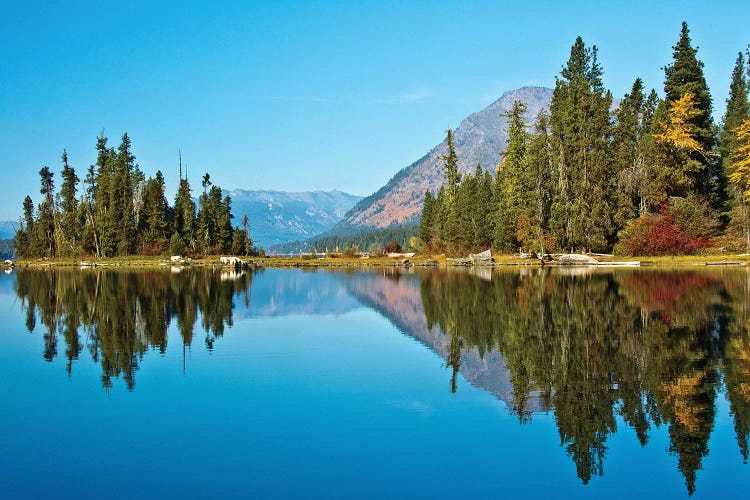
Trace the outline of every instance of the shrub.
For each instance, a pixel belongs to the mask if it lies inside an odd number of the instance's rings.
[[[394,240],[389,243],[383,247],[383,248],[384,253],[397,253],[401,252],[401,245],[398,241]]]
[[[617,249],[618,253],[633,255],[656,256],[663,255],[691,255],[702,249],[710,247],[710,243],[708,238],[704,236],[692,237],[686,232],[677,227],[672,216],[668,213],[664,215],[651,216],[645,215],[636,220],[621,233],[620,243]]]

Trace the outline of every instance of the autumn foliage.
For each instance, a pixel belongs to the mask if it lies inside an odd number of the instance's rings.
[[[672,210],[666,204],[659,215],[644,215],[637,219],[623,232],[620,249],[624,253],[631,255],[653,256],[666,255],[692,255],[703,249],[710,247],[709,237],[703,236],[694,236],[681,225],[680,211]]]

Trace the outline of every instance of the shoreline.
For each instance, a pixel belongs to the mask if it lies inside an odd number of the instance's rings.
[[[747,267],[750,263],[750,255],[705,255],[683,256],[633,257],[597,256],[598,264],[566,265],[553,262],[545,262],[543,266],[540,260],[509,255],[494,256],[492,262],[475,264],[457,263],[443,255],[418,255],[410,258],[382,256],[370,257],[332,257],[310,258],[288,257],[265,257],[239,258],[250,268],[352,268],[397,267],[452,268],[469,267],[550,267],[561,268],[578,267],[625,268],[644,267],[668,268],[673,267]],[[234,269],[233,265],[222,264],[218,256],[199,258],[177,264],[163,257],[128,257],[96,260],[75,258],[47,259],[22,259],[13,261],[13,268],[76,268],[80,269],[101,268],[128,268],[161,269],[203,267]]]

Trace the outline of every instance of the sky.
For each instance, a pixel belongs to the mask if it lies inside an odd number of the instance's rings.
[[[682,20],[687,22],[713,96],[715,121],[720,122],[736,55],[750,44],[750,1],[632,1],[327,1],[161,2],[51,2],[0,0],[0,220],[17,220],[25,194],[39,202],[39,169],[46,164],[59,176],[63,148],[80,178],[95,160],[95,139],[102,131],[116,147],[125,131],[130,135],[137,161],[147,176],[163,171],[171,198],[178,184],[178,151],[195,189],[206,171],[214,183],[226,189],[268,189],[298,191],[338,189],[363,196],[373,193],[398,171],[421,157],[467,116],[491,104],[505,92],[527,85],[552,87],[577,35],[588,45],[598,45],[605,84],[617,98],[628,92],[636,76],[661,93],[665,66],[670,63]]]

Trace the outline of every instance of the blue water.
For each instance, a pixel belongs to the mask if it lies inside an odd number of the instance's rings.
[[[530,423],[521,424],[509,404],[490,391],[468,383],[459,369],[456,393],[450,391],[451,368],[443,357],[404,328],[404,318],[388,318],[387,310],[398,310],[403,296],[375,304],[353,290],[362,285],[373,298],[395,281],[376,272],[338,273],[268,270],[252,275],[248,304],[243,294],[233,295],[232,322],[208,350],[202,339],[206,333],[197,319],[192,345],[185,346],[175,321],[170,321],[166,351],[149,347],[138,361],[135,387],[129,391],[121,377],[115,377],[110,388],[102,387],[102,367],[84,347],[67,374],[64,341],[58,339],[57,356],[50,362],[43,359],[45,327],[38,321],[32,333],[27,330],[25,307],[15,290],[17,273],[0,276],[0,483],[2,498],[461,498],[470,497],[579,498],[687,497],[685,479],[678,469],[678,457],[669,453],[668,425],[650,429],[648,443],[642,448],[632,428],[617,416],[617,431],[607,436],[603,472],[584,484],[560,440],[554,408],[534,411]],[[747,498],[750,493],[750,471],[740,455],[727,398],[718,393],[708,453],[697,473],[695,498]],[[400,276],[398,289],[416,301],[420,296],[421,274]],[[81,340],[88,334],[80,327]]]

